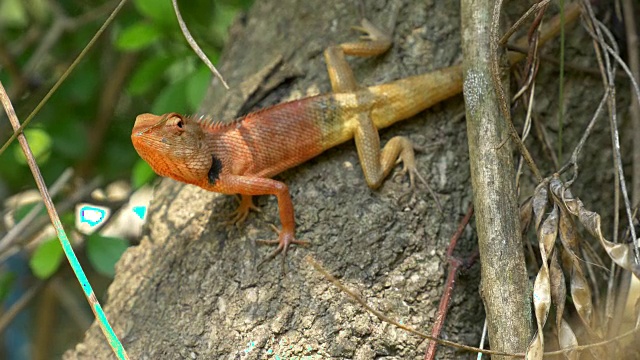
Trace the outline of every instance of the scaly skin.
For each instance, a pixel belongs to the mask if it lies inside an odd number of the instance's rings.
[[[372,188],[378,187],[397,162],[401,160],[413,186],[416,170],[413,148],[408,138],[398,136],[393,138],[381,149],[377,130],[409,117],[443,100],[460,93],[462,89],[462,71],[459,65],[385,84],[359,89],[343,55],[367,56],[380,54],[390,47],[391,39],[364,20],[362,30],[366,32],[369,41],[344,44],[326,49],[325,54],[334,93],[306,98],[277,105],[251,113],[230,123],[223,123],[207,118],[192,118],[173,113],[163,115],[143,114],[137,117],[132,133],[132,143],[139,154],[160,175],[219,193],[243,195],[234,220],[242,222],[253,207],[251,196],[271,194],[277,197],[282,228],[277,241],[278,247],[268,258],[272,258],[282,251],[285,255],[290,244],[306,244],[295,238],[295,225],[293,207],[287,186],[282,182],[271,179],[274,175],[305,162],[330,148],[354,138],[367,184]]]

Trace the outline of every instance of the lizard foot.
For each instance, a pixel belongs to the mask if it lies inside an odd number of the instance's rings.
[[[297,240],[292,232],[283,230],[282,231],[278,230],[275,226],[271,225],[274,230],[278,235],[278,240],[258,240],[257,242],[261,244],[272,245],[276,245],[277,247],[275,250],[258,264],[258,269],[267,262],[273,259],[282,252],[282,270],[285,274],[285,262],[287,253],[290,245],[293,244],[306,246],[310,245],[310,242],[302,240]]]
[[[361,26],[352,26],[352,29],[362,32],[364,35],[360,36],[361,40],[370,41],[378,41],[391,42],[391,39],[389,35],[379,29],[374,25],[367,19],[363,18],[361,21]]]
[[[250,211],[261,212],[261,209],[254,205],[251,196],[241,196],[240,203],[237,209],[230,214],[231,218],[225,223],[228,225],[234,225],[237,227],[243,224],[247,217]]]
[[[419,179],[433,198],[435,202],[437,208],[440,213],[443,214],[443,209],[440,203],[438,198],[433,190],[423,176],[419,173],[415,167],[410,167],[403,163],[403,167],[401,171],[396,176],[404,177],[407,173],[409,175],[410,185],[410,189],[404,194],[400,196],[400,201],[414,193],[415,189],[415,178]]]

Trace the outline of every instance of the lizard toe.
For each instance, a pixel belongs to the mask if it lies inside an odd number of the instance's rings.
[[[285,262],[287,253],[289,248],[291,244],[300,245],[306,246],[311,244],[308,241],[295,239],[294,233],[283,231],[279,231],[276,227],[272,225],[272,227],[278,234],[278,240],[258,240],[257,243],[269,245],[277,245],[276,249],[272,252],[266,257],[258,264],[258,268],[276,257],[280,254],[282,254],[282,270],[285,274]]]

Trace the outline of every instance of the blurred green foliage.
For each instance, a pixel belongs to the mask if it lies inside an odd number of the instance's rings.
[[[59,243],[57,238],[53,238],[39,244],[35,251],[33,253],[30,259],[29,264],[33,274],[40,279],[45,279],[50,277],[59,267],[64,256],[62,248]]]
[[[136,115],[146,112],[162,113],[172,111],[191,113],[196,112],[212,76],[191,49],[180,31],[170,0],[130,0],[93,48],[28,126],[25,133],[46,182],[52,184],[67,167],[76,169],[76,175],[87,181],[97,175],[106,180],[129,179],[134,190],[154,179],[155,174],[137,155],[130,142],[130,134]],[[87,0],[0,0],[0,80],[8,91],[19,118],[23,121],[89,41],[119,1]],[[247,10],[254,0],[179,0],[182,15],[189,29],[206,54],[215,64],[226,40],[228,28],[238,13]],[[15,141],[0,157],[0,201],[23,190],[36,188],[19,144]],[[84,256],[98,273],[113,277],[115,263],[129,244],[127,240],[95,234],[86,237]],[[56,238],[40,243],[31,254],[29,264],[33,274],[44,280],[57,272],[63,260],[63,252]],[[0,263],[0,300],[6,296],[15,277],[12,273],[4,271]],[[12,132],[5,113],[0,111],[0,143],[4,143]],[[66,229],[71,229],[75,215],[72,211],[60,214]],[[14,212],[14,218],[17,222],[34,206],[30,203]],[[59,196],[64,199],[68,193]]]
[[[113,277],[115,273],[114,265],[130,244],[127,240],[115,237],[107,237],[94,233],[88,237],[86,246],[87,256],[95,270],[106,276]]]
[[[40,112],[25,132],[47,183],[52,183],[67,166],[80,170],[80,175],[89,178],[100,173],[107,180],[130,177],[133,169],[137,169],[136,187],[149,180],[151,172],[140,170],[140,161],[130,142],[130,132],[136,115],[145,112],[163,113],[170,111],[189,113],[196,112],[212,76],[192,51],[181,34],[170,0],[130,0],[92,50]],[[20,119],[24,119],[90,39],[119,1],[77,0],[30,0],[0,0],[0,79],[10,93]],[[215,64],[226,38],[227,29],[237,14],[250,6],[253,0],[178,0],[183,18],[196,40]],[[16,141],[0,158],[0,190],[0,198],[35,185]],[[0,142],[5,143],[11,128],[4,113],[0,118]],[[115,100],[110,103],[104,98],[114,84],[119,91]],[[134,62],[130,67],[121,66],[127,57]],[[125,79],[118,88],[116,83],[119,76]],[[107,114],[107,119],[98,121]]]

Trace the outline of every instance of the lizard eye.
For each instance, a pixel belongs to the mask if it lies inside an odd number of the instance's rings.
[[[176,114],[172,114],[167,123],[167,125],[172,130],[170,130],[178,135],[185,131],[186,125],[185,120],[180,116]]]

